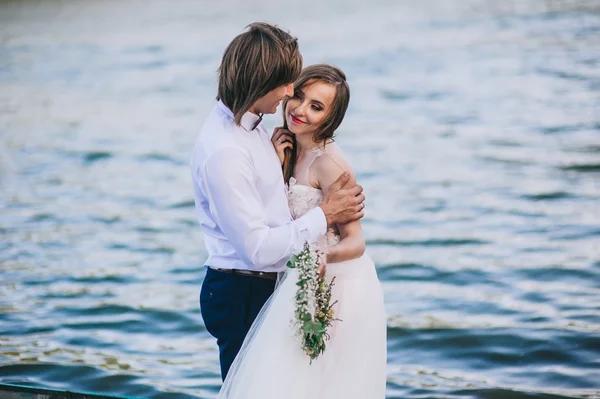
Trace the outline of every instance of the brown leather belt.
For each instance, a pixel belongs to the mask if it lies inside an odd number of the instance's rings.
[[[257,277],[275,281],[277,280],[277,274],[279,273],[273,272],[265,272],[248,270],[232,269],[225,269],[210,267],[210,269],[220,272],[226,273],[228,274],[248,276]]]

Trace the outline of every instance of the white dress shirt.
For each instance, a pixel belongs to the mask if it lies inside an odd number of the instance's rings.
[[[205,239],[208,256],[205,265],[211,267],[276,272],[282,271],[291,255],[301,251],[306,241],[313,242],[326,233],[327,225],[325,215],[319,206],[296,220],[292,220],[288,206],[286,190],[279,160],[268,133],[261,122],[253,131],[252,128],[258,120],[258,116],[248,112],[241,118],[241,127],[234,124],[232,111],[219,101],[202,127],[195,144],[190,163],[194,189],[195,208]]]

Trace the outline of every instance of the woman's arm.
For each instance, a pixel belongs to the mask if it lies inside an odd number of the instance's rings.
[[[364,253],[366,248],[365,241],[360,223],[360,221],[355,221],[347,224],[338,226],[340,233],[341,241],[337,244],[328,248],[327,253],[327,259],[328,263],[335,263],[361,257]]]
[[[335,225],[339,231],[341,239],[339,243],[327,249],[327,263],[334,263],[348,260],[358,258],[364,254],[365,250],[365,241],[360,222],[361,221],[357,220],[349,223]],[[320,189],[324,191],[346,170],[328,154],[324,154],[317,159],[310,167],[314,170],[314,176]],[[351,176],[348,185],[353,187],[356,183],[355,174],[350,170],[347,170]]]

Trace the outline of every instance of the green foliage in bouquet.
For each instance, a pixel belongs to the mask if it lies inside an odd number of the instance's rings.
[[[298,287],[295,298],[295,317],[294,324],[301,339],[303,349],[312,361],[326,350],[326,342],[330,337],[327,331],[335,319],[333,307],[336,302],[331,303],[332,288],[334,284],[335,277],[328,283],[324,277],[320,277],[318,273],[318,267],[322,262],[321,255],[306,242],[303,250],[288,261],[287,266],[297,270],[299,280],[295,283]]]

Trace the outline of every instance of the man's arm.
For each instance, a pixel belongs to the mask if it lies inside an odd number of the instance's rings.
[[[241,149],[231,147],[223,149],[212,155],[205,165],[204,170],[196,171],[202,175],[203,187],[209,201],[211,213],[219,227],[243,260],[257,269],[261,269],[275,264],[302,250],[305,241],[315,241],[326,232],[327,224],[323,211],[317,207],[298,219],[276,227],[267,226],[266,211],[255,186],[255,178],[251,162]]]

